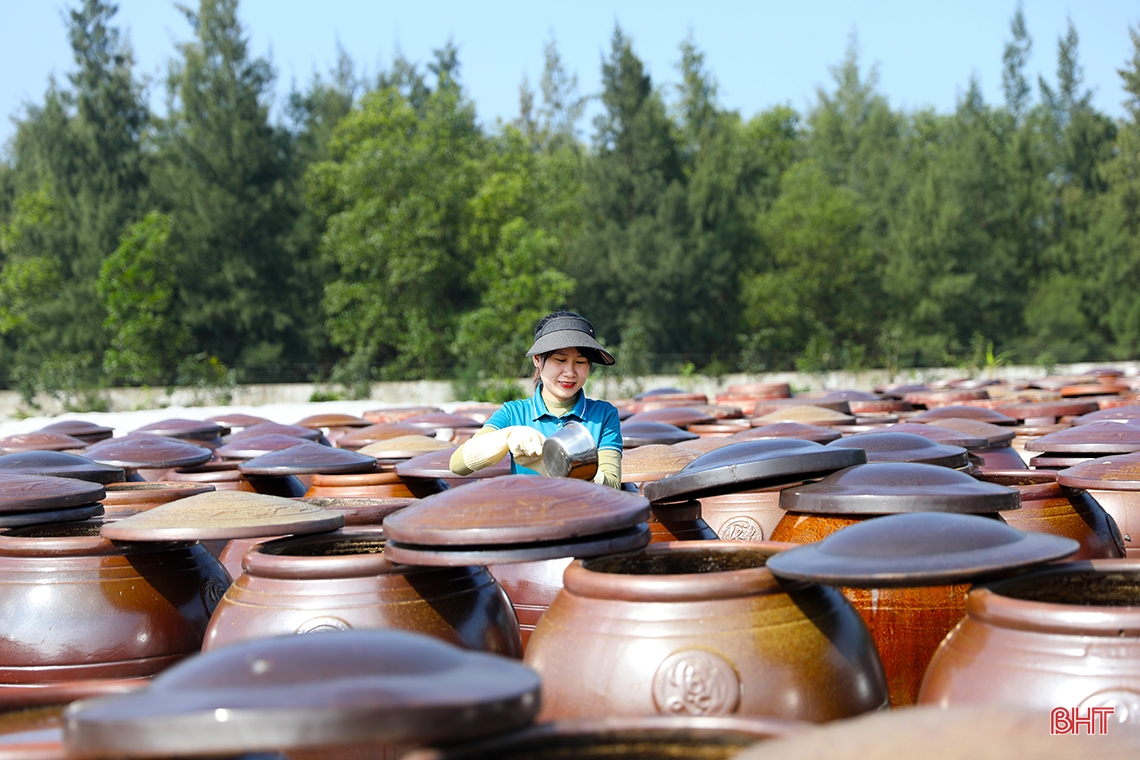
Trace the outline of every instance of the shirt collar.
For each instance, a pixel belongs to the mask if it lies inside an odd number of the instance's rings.
[[[533,420],[537,420],[544,416],[555,417],[548,409],[543,398],[541,393],[542,387],[541,382],[531,397],[531,414]],[[584,420],[584,415],[586,402],[584,389],[580,389],[574,406],[567,414],[567,416],[572,416],[580,420]]]

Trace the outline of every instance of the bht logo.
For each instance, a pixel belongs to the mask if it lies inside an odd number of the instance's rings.
[[[1108,719],[1115,712],[1115,708],[1110,706],[1089,707],[1084,711],[1077,707],[1069,708],[1058,707],[1053,709],[1051,713],[1051,735],[1075,735],[1080,734],[1083,727],[1088,735],[1107,735]],[[1087,717],[1082,717],[1082,712],[1087,712]]]

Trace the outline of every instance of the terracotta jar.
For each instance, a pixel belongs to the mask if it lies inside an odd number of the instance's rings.
[[[618,555],[574,562],[566,570],[563,589],[537,626],[524,660],[539,672],[543,681],[543,708],[539,719],[592,718],[649,715],[712,716],[733,714],[824,721],[886,707],[887,693],[882,667],[864,623],[840,594],[824,586],[779,582],[765,566],[768,558],[784,547],[772,543],[685,542],[652,545],[637,555]]]
[[[1057,475],[1057,482],[1065,487],[1085,490],[1113,518],[1121,533],[1127,557],[1140,559],[1140,453],[1115,456],[1109,456],[1089,461],[1061,471]]]
[[[779,506],[781,490],[803,484],[794,482],[775,487],[701,498],[702,516],[719,538],[729,541],[754,541],[773,540],[773,531],[786,514]]]
[[[175,482],[123,482],[106,484],[106,496],[102,501],[104,508],[104,519],[118,519],[142,512],[179,499],[216,490],[215,486],[209,483]]]
[[[18,529],[0,535],[0,626],[5,633],[0,644],[0,706],[9,708],[66,702],[80,697],[137,686],[144,679],[199,650],[211,613],[231,581],[216,559],[197,543],[121,543],[99,537],[100,521],[89,522]]]
[[[933,658],[922,687],[920,702],[941,705],[1018,705],[1037,709],[1044,716],[1056,707],[1115,707],[1110,721],[1140,724],[1140,604],[1135,590],[1140,584],[1140,562],[1133,560],[1101,560],[1089,562],[1066,563],[976,588],[969,593],[966,618],[944,641]]]
[[[246,475],[240,471],[238,462],[234,461],[219,462],[215,461],[194,467],[180,468],[169,470],[165,476],[170,483],[192,483],[213,485],[216,490],[236,490],[292,498],[296,498],[305,495],[306,488],[298,478],[292,475],[270,476]]]
[[[1057,484],[1057,472],[1045,470],[991,470],[974,475],[980,480],[1018,489],[1021,497],[1020,509],[1005,512],[1002,517],[1010,526],[1020,530],[1046,533],[1063,536],[1077,540],[1081,549],[1069,559],[1075,560],[1123,558],[1125,553],[1122,537],[1112,517],[1084,490],[1063,487]]]
[[[384,556],[385,539],[374,532],[356,530],[281,539],[263,544],[248,552],[243,559],[244,572],[227,591],[210,623],[202,649],[208,650],[241,641],[295,633],[356,629],[393,628],[429,635],[464,647],[520,657],[522,650],[518,627],[506,593],[484,567],[424,567],[394,564]]]
[[[311,486],[305,494],[307,498],[321,497],[344,498],[414,498],[412,492],[397,473],[393,471],[345,474],[312,474]]]

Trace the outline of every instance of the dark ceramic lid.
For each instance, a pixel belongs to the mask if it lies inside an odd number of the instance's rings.
[[[633,396],[634,400],[648,400],[664,398],[681,398],[686,399],[690,398],[695,399],[699,398],[704,399],[704,394],[699,394],[676,388],[657,388],[642,392]]]
[[[737,419],[743,416],[742,411],[739,407],[729,404],[699,404],[687,408],[694,409],[708,414],[718,420]]]
[[[909,423],[898,423],[883,427],[873,432],[880,432],[903,433],[918,435],[940,444],[968,449],[981,448],[987,446],[986,439],[975,436],[950,428],[945,428],[931,424]],[[869,432],[850,436],[848,440],[862,440]]]
[[[673,445],[702,453],[704,453],[722,448],[726,446],[741,442],[733,436],[710,436],[693,440],[685,441]],[[636,449],[626,451],[623,457]]]
[[[789,511],[819,514],[853,514],[876,515],[910,512],[949,512],[984,514],[1020,508],[1020,494],[1014,489],[980,481],[957,470],[935,465],[915,463],[869,463],[836,472],[817,482],[792,487],[781,492],[780,507]]]
[[[790,385],[785,382],[753,382],[749,383],[731,384],[726,388],[725,395],[753,396],[758,398],[771,397],[791,397]]]
[[[341,513],[345,519],[345,525],[354,527],[371,526],[379,528],[384,518],[397,511],[413,504],[416,500],[412,498],[329,497],[304,497],[298,501],[329,511]],[[379,530],[379,535],[383,536],[383,531]]]
[[[139,433],[147,433],[169,437],[197,439],[209,439],[217,437],[226,432],[220,424],[214,422],[173,418],[151,423],[135,430],[132,434]]]
[[[826,445],[830,448],[855,448],[864,449],[868,462],[913,462],[937,465],[954,468],[967,466],[969,460],[965,448],[939,444],[925,437],[903,432],[893,432],[888,430],[860,433]]]
[[[405,425],[414,426],[418,428],[432,429],[477,428],[483,426],[471,417],[443,412],[434,412],[406,418],[400,422]]]
[[[904,398],[906,394],[928,391],[930,390],[929,386],[918,384],[888,384],[886,385],[878,386],[874,389],[876,393],[882,394],[883,396],[900,399]]]
[[[0,438],[0,452],[5,454],[18,452],[35,451],[54,451],[81,450],[87,446],[88,442],[71,436],[57,433],[39,431],[35,432],[13,435]]]
[[[83,455],[97,462],[129,469],[164,469],[197,465],[208,461],[213,455],[210,449],[182,440],[150,434],[141,433],[107,440],[94,444],[84,451]]]
[[[89,505],[102,499],[105,495],[103,484],[70,478],[4,473],[0,473],[0,513],[52,510]]]
[[[222,441],[226,444],[264,435],[284,435],[305,440],[316,440],[322,436],[320,430],[293,425],[283,425],[272,422],[266,422],[249,426],[238,432],[225,436]]]
[[[772,438],[788,438],[812,441],[823,444],[839,439],[841,435],[838,431],[825,427],[794,422],[779,422],[751,428],[750,430],[738,432],[733,435],[733,439],[742,441]]]
[[[950,405],[927,410],[911,417],[911,422],[926,423],[936,420],[951,419],[966,419],[977,420],[996,425],[1015,425],[1015,419],[994,410],[978,406],[960,405]]]
[[[1028,460],[1028,466],[1031,468],[1039,468],[1059,470],[1069,468],[1081,464],[1090,460],[1096,458],[1096,454],[1082,455],[1075,454],[1065,455],[1046,453],[1034,456]]]
[[[488,480],[425,497],[413,506],[386,521],[385,528],[390,539],[410,544],[448,546],[483,545],[557,540],[608,532],[630,527],[649,519],[649,503],[644,497],[584,481],[521,475],[513,475]]]
[[[176,541],[245,538],[321,532],[338,529],[345,523],[342,514],[325,510],[290,499],[245,491],[226,490],[208,492],[173,501],[104,525],[100,532],[104,538],[128,541]]]
[[[1120,454],[1140,451],[1140,426],[1104,421],[1069,428],[1043,436],[1027,443],[1024,448],[1028,451],[1058,453],[1086,454]]]
[[[236,412],[228,412],[209,417],[207,420],[227,428],[244,428],[270,421],[262,417]]]
[[[1068,415],[1084,415],[1098,410],[1099,406],[1095,401],[1073,400],[1033,403],[1022,403],[998,406],[996,410],[1017,420],[1048,418],[1057,418]]]
[[[850,413],[849,402],[843,399],[824,399],[806,398],[797,396],[793,398],[767,399],[758,400],[752,407],[752,417],[758,417],[792,407],[810,407],[814,409],[824,409],[846,415]]]
[[[407,418],[441,411],[437,406],[398,406],[383,409],[369,410],[362,414],[363,419],[371,423],[396,422],[402,421]]]
[[[622,482],[640,482],[659,479],[664,476],[674,474],[699,456],[699,452],[679,446],[655,444],[636,448],[624,454],[622,460]]]
[[[241,463],[239,468],[243,474],[277,476],[307,474],[344,474],[376,471],[376,458],[348,450],[334,448],[311,442],[301,442],[289,448],[270,452]]]
[[[506,456],[499,462],[465,476],[458,476],[451,471],[449,465],[451,454],[458,447],[450,446],[448,448],[419,455],[395,465],[395,471],[401,477],[421,479],[437,479],[478,480],[497,477],[509,474],[511,469],[510,457]]]
[[[1140,491],[1140,452],[1131,454],[1113,455],[1090,460],[1072,466],[1057,473],[1057,482],[1065,487],[1081,489],[1134,491]]]
[[[712,423],[716,418],[707,412],[691,407],[670,407],[636,413],[627,419],[627,424],[642,422],[657,422],[664,423],[681,428],[687,428],[690,424]]]
[[[395,630],[371,630],[250,640],[203,653],[160,673],[147,687],[127,694],[76,703],[65,712],[64,739],[69,757],[198,757],[319,747],[325,755],[335,755],[334,745],[377,745],[396,742],[416,744],[465,740],[504,733],[532,723],[539,709],[539,677],[533,670],[510,658],[462,649],[425,635]]]
[[[408,435],[435,436],[435,430],[427,429],[401,423],[376,423],[366,427],[358,428],[339,437],[336,443],[338,447],[343,448],[358,449],[376,442]]]
[[[1094,422],[1107,421],[1123,422],[1140,418],[1140,405],[1126,405],[1102,409],[1082,415],[1073,420],[1073,426],[1080,426]]]
[[[623,441],[623,447],[628,448],[656,444],[671,444],[698,438],[697,434],[682,430],[676,426],[661,422],[631,422],[632,418],[620,424]]]
[[[909,402],[893,399],[875,399],[877,400],[859,401],[853,400],[848,402],[850,411],[856,415],[907,412],[912,411],[913,407]]]
[[[956,431],[983,440],[985,449],[1005,445],[1012,441],[1016,434],[1013,428],[1006,426],[1000,426],[974,419],[950,418],[946,419],[932,420],[926,425]]]
[[[354,415],[335,413],[323,413],[309,416],[297,422],[297,426],[315,429],[335,427],[365,427],[372,423]]]
[[[57,524],[82,521],[105,514],[102,504],[96,502],[89,504],[55,510],[49,510],[30,512],[24,512],[0,513],[0,528],[10,528]]]
[[[955,404],[965,401],[988,399],[990,394],[983,388],[976,389],[944,389],[913,392],[909,392],[903,395],[903,399],[912,404],[930,407],[934,407]]]
[[[98,463],[86,457],[66,452],[54,452],[36,451],[14,453],[0,456],[0,472],[27,475],[37,475],[70,478],[104,484],[124,481],[125,476],[124,470],[119,467]]]
[[[233,441],[225,444],[216,449],[216,454],[224,459],[245,460],[252,459],[265,454],[290,448],[298,445],[304,440],[291,436],[276,434],[266,434]]]
[[[73,436],[85,440],[90,443],[112,437],[114,432],[112,428],[81,420],[64,420],[59,422],[53,423],[41,428],[42,431]]]
[[[796,398],[805,399],[837,401],[875,401],[880,400],[880,396],[871,392],[855,390],[828,390],[826,391],[817,391],[797,394]]]
[[[427,435],[418,434],[414,435],[405,435],[379,441],[360,448],[357,452],[380,460],[409,459],[426,453],[445,449],[454,450],[454,446],[450,443],[441,441]]]
[[[749,420],[743,419],[737,419],[735,420],[721,420],[711,423],[695,423],[688,426],[687,431],[695,433],[705,436],[710,435],[730,435],[752,429]]]
[[[1080,546],[1075,540],[1049,534],[1021,532],[1000,521],[976,515],[925,512],[912,514],[898,514],[862,521],[833,533],[822,541],[777,553],[768,560],[767,566],[777,577],[851,587],[899,587],[945,585],[970,582],[999,573],[1025,568],[1063,558],[1076,552]]]
[[[852,424],[855,420],[854,416],[818,406],[804,405],[790,405],[768,413],[754,417],[753,425],[760,426],[777,422],[797,422],[809,424],[825,425]]]
[[[765,439],[736,443],[707,453],[696,459],[675,475],[645,485],[644,493],[652,502],[672,502],[774,486],[825,475],[840,469],[865,462],[866,458],[862,450],[830,448],[813,442],[795,439]]]

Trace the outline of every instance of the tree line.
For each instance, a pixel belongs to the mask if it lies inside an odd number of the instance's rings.
[[[781,104],[747,118],[719,103],[715,77],[692,37],[680,43],[677,86],[655,86],[626,33],[615,27],[597,95],[584,96],[551,41],[538,90],[523,81],[517,119],[488,126],[478,124],[454,46],[445,43],[423,67],[399,57],[377,77],[363,79],[344,52],[333,70],[292,91],[280,119],[269,116],[275,72],[267,59],[251,56],[234,0],[204,0],[186,12],[194,36],[179,45],[165,77],[166,113],[153,113],[110,1],[86,0],[66,16],[75,65],[63,82],[51,81],[41,102],[26,105],[0,164],[0,356],[9,384],[26,392],[70,393],[112,386],[322,380],[362,391],[375,379],[454,378],[474,392],[495,393],[497,379],[519,376],[534,321],[549,310],[571,307],[590,317],[627,372],[923,367],[995,352],[1027,362],[1131,359],[1140,350],[1140,28],[1131,31],[1134,55],[1119,68],[1126,115],[1116,120],[1096,110],[1082,76],[1075,28],[1058,41],[1055,78],[1031,81],[1026,64],[1032,47],[1020,7],[1012,19],[1003,57],[1004,103],[988,104],[972,81],[952,113],[893,109],[851,46],[805,113]],[[601,102],[591,130],[581,124],[589,96]]]

